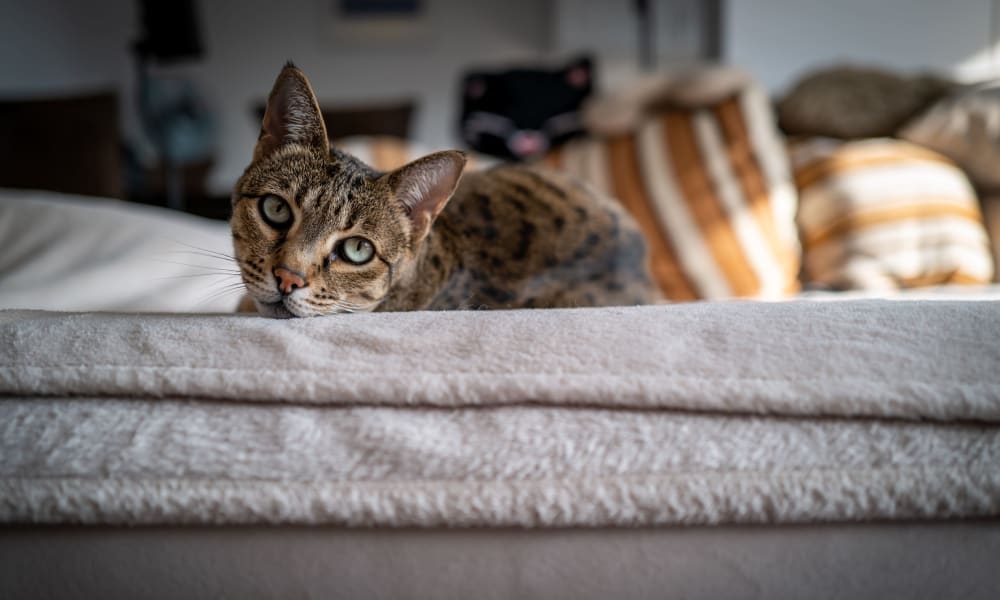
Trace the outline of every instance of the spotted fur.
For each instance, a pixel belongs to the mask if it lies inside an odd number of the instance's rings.
[[[269,316],[318,316],[337,312],[621,305],[652,303],[660,298],[648,274],[645,242],[635,225],[616,203],[564,175],[520,166],[508,166],[462,175],[466,158],[458,151],[433,153],[390,173],[379,173],[352,156],[329,147],[316,100],[304,75],[290,64],[281,72],[272,91],[253,160],[234,188],[232,227],[235,252],[245,285],[259,312]],[[375,255],[365,264],[352,264],[336,253],[340,243],[355,236],[371,241]],[[270,226],[262,214],[261,200],[270,195],[284,200],[293,214],[287,228]],[[290,293],[282,292],[277,271],[302,276]]]

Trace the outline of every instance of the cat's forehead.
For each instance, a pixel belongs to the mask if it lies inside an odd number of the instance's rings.
[[[370,187],[381,174],[351,155],[333,149],[327,157],[311,152],[306,152],[296,148],[291,148],[277,152],[266,160],[251,165],[242,181],[241,192],[251,196],[273,193],[283,196],[292,203],[301,205],[310,204],[312,199],[321,197],[354,195]]]

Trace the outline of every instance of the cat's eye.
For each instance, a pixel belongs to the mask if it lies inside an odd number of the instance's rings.
[[[374,246],[370,241],[364,238],[355,236],[346,239],[339,243],[335,251],[338,257],[352,264],[359,265],[366,263],[371,260],[374,255]]]
[[[264,220],[271,226],[277,229],[286,229],[290,226],[292,219],[292,212],[290,207],[284,199],[274,195],[268,195],[261,198],[259,205],[259,210]]]

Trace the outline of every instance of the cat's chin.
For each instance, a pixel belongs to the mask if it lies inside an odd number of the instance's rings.
[[[287,309],[282,302],[267,303],[255,300],[254,300],[259,314],[266,317],[280,319],[287,319],[294,318],[297,316]]]

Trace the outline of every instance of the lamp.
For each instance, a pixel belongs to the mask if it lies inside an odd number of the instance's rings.
[[[193,87],[189,86],[173,94],[166,94],[163,86],[150,76],[150,63],[163,65],[201,58],[203,50],[194,0],[176,0],[169,2],[157,0],[139,0],[141,36],[133,45],[137,70],[139,112],[144,128],[158,151],[165,166],[167,206],[176,209],[184,209],[182,163],[191,159],[198,146],[204,147],[208,126],[207,117],[196,100]]]

